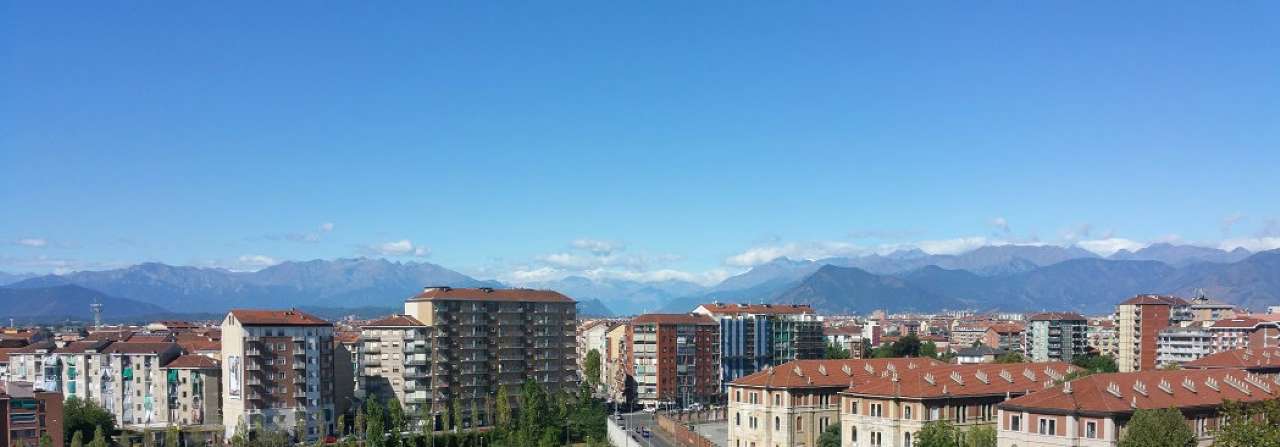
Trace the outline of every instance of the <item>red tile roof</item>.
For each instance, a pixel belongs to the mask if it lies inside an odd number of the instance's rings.
[[[421,301],[450,300],[483,301],[539,302],[553,302],[574,303],[574,300],[556,291],[517,288],[513,289],[477,288],[428,287],[421,293],[407,300],[408,302]]]
[[[83,340],[93,340],[97,341],[101,340],[116,341],[126,340],[135,332],[131,330],[111,330],[109,331],[95,331],[88,334]]]
[[[1096,374],[1073,380],[1067,385],[1042,390],[1001,403],[1000,408],[1046,414],[1078,414],[1101,415],[1129,414],[1138,409],[1152,409],[1177,407],[1182,409],[1219,406],[1225,401],[1254,401],[1276,399],[1280,394],[1280,379],[1250,375],[1245,370],[1231,369],[1208,370],[1156,370],[1125,373]]]
[[[1210,328],[1255,328],[1261,325],[1275,326],[1277,323],[1273,321],[1250,317],[1237,317],[1235,318],[1223,319],[1215,321],[1210,325]]]
[[[851,388],[844,393],[862,396],[894,396],[920,399],[1023,394],[1044,388],[1046,384],[1052,384],[1078,368],[1062,362],[1037,363],[946,365],[930,368],[897,371],[897,380],[871,381]]]
[[[1025,332],[1025,326],[1017,323],[997,323],[999,324],[994,324],[988,327],[988,330],[1003,334],[1018,333]]]
[[[940,361],[928,358],[882,358],[876,359],[820,360],[796,360],[742,377],[731,382],[730,386],[759,387],[772,389],[785,388],[844,388],[879,378],[885,371],[921,369],[943,365]]]
[[[73,342],[55,350],[54,352],[58,353],[75,354],[80,354],[92,352],[102,352],[112,344],[117,343],[109,340],[85,340]]]
[[[1280,369],[1280,346],[1262,349],[1234,349],[1213,354],[1184,364],[1183,367],[1189,369],[1207,369],[1238,368],[1254,370],[1263,369]]]
[[[219,368],[219,361],[206,356],[189,354],[180,356],[169,362],[163,367],[173,369],[192,369],[215,370]]]
[[[22,348],[0,348],[0,363],[8,363],[10,353],[15,352]]]
[[[777,315],[786,314],[811,314],[815,313],[814,309],[809,305],[805,304],[753,304],[731,303],[711,303],[698,306],[714,314],[740,315],[747,314],[773,314]]]
[[[127,342],[172,342],[175,340],[172,334],[136,334],[136,333],[127,338]]]
[[[350,344],[359,342],[360,337],[361,335],[359,331],[337,331],[334,336],[335,341],[341,343],[346,343]]]
[[[185,352],[199,352],[203,351],[208,352],[221,350],[221,344],[219,340],[197,339],[185,339],[177,342]]]
[[[379,319],[363,325],[361,327],[421,327],[426,325],[412,316],[404,315],[394,315]]]
[[[330,322],[307,313],[295,309],[285,310],[266,310],[234,309],[229,312],[241,324],[247,326],[331,326]]]
[[[1087,321],[1087,318],[1080,314],[1072,312],[1045,312],[1032,315],[1028,318],[1031,321],[1057,321],[1061,320],[1082,321]]]
[[[709,317],[704,315],[692,314],[646,314],[635,317],[631,320],[631,324],[635,325],[646,324],[682,324],[705,325],[716,325],[716,322]]]
[[[151,354],[157,354],[166,352],[172,350],[181,351],[181,347],[177,343],[167,342],[162,343],[148,342],[141,342],[137,343],[131,342],[116,342],[103,349],[102,353],[109,354],[124,354],[128,355]]]
[[[1173,296],[1157,295],[1148,294],[1144,295],[1138,295],[1119,304],[1124,305],[1177,305],[1179,306],[1190,305],[1186,300]]]

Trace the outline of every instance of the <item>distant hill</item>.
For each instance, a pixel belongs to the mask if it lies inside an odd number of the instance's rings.
[[[3,286],[18,282],[38,276],[39,275],[31,274],[27,273],[15,274],[0,272],[0,286]]]
[[[531,283],[522,286],[534,288],[556,290],[580,302],[598,300],[613,315],[629,315],[656,311],[665,304],[678,297],[700,294],[707,288],[691,282],[673,280],[654,282],[645,282],[611,279],[595,280],[579,276],[571,276],[559,280]]]
[[[616,315],[598,299],[578,300],[577,309],[577,315],[579,318],[590,317],[612,317]]]
[[[0,320],[7,321],[10,317],[22,321],[53,321],[69,319],[88,321],[92,320],[91,304],[96,300],[103,305],[103,319],[115,321],[148,316],[169,314],[171,312],[162,307],[129,299],[115,297],[76,285],[65,284],[43,287],[0,287],[0,303],[5,303],[0,308]]]
[[[923,311],[944,308],[956,309],[965,307],[964,303],[954,298],[929,292],[901,278],[876,275],[857,268],[831,266],[827,264],[792,288],[772,300],[776,302],[806,304],[830,313],[867,313],[876,309],[886,309],[892,311]]]
[[[1189,245],[1176,245],[1165,243],[1157,243],[1133,252],[1123,249],[1108,257],[1114,260],[1138,260],[1159,261],[1177,267],[1203,262],[1218,263],[1234,263],[1248,258],[1252,253],[1248,250],[1241,247],[1231,251],[1227,251],[1215,248]]]

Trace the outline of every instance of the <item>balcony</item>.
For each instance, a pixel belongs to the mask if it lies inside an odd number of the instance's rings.
[[[292,364],[292,369],[297,370],[305,370],[306,368],[306,363],[296,362]]]

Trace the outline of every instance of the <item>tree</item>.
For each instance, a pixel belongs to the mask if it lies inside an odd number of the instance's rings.
[[[80,432],[75,432],[72,437],[70,443],[70,447],[83,447],[83,434]]]
[[[1014,351],[1010,351],[1000,355],[995,358],[995,362],[1004,364],[1013,363],[1022,363],[1026,361],[1022,354]]]
[[[455,432],[463,429],[463,416],[461,410],[461,405],[458,398],[456,398],[451,400],[450,405],[450,412],[453,419],[453,427]]]
[[[366,417],[362,408],[358,408],[357,411],[354,423],[354,432],[357,437],[361,437],[365,436],[366,426]]]
[[[500,429],[505,429],[510,428],[511,420],[511,414],[510,397],[507,389],[505,385],[500,385],[497,392],[496,413],[496,426]]]
[[[970,429],[965,435],[964,447],[996,447],[997,443],[997,431],[992,425],[981,425]]]
[[[938,354],[936,345],[932,341],[922,343],[919,352],[919,357],[924,357],[937,358]]]
[[[39,437],[38,442],[39,447],[52,447],[52,438],[47,434],[49,433],[44,433]]]
[[[425,432],[430,433],[435,431],[434,418],[431,412],[431,407],[427,405],[420,405],[418,407],[418,413],[417,417],[420,425]]]
[[[346,415],[342,414],[338,416],[336,424],[338,431],[337,435],[339,438],[343,438],[347,435],[346,422]]]
[[[841,447],[841,430],[839,424],[834,424],[827,427],[821,434],[817,441],[817,447]]]
[[[66,399],[63,409],[63,421],[64,439],[69,439],[73,437],[73,433],[81,433],[83,439],[89,438],[94,435],[96,430],[101,428],[107,436],[115,431],[115,423],[113,415],[104,408],[90,401],[74,397]]]
[[[387,421],[386,425],[390,434],[390,439],[388,444],[394,447],[399,447],[403,441],[402,437],[404,432],[407,431],[407,420],[399,400],[393,397],[388,399],[386,407],[387,415]]]
[[[1224,423],[1215,433],[1215,446],[1224,447],[1280,447],[1280,401],[1274,400],[1270,400],[1255,404],[1244,404],[1237,402],[1226,402],[1223,407]]]
[[[376,396],[371,396],[366,403],[365,410],[366,414],[365,427],[365,437],[366,445],[370,447],[386,447],[385,424],[385,420],[382,406]]]
[[[850,352],[837,344],[829,343],[826,346],[824,357],[826,359],[847,359],[851,357]]]
[[[309,422],[307,413],[304,410],[300,409],[295,412],[295,428],[294,432],[295,438],[299,443],[305,440],[308,435]]]
[[[164,440],[165,447],[179,447],[180,439],[180,432],[177,426],[171,424],[167,429],[165,435],[165,442]]]
[[[600,384],[601,370],[601,355],[598,350],[592,349],[587,354],[584,363],[584,372],[586,376],[586,382],[591,385],[593,390],[598,389]]]
[[[1118,443],[1116,447],[1187,447],[1194,446],[1197,438],[1187,425],[1183,416],[1180,411],[1174,408],[1148,410],[1140,409],[1136,411],[1128,423],[1126,432]]]
[[[477,402],[475,399],[472,399],[470,403],[469,416],[471,428],[479,427],[481,425],[479,421],[480,420]]]
[[[93,439],[90,444],[90,447],[108,447],[108,441],[107,443],[105,432],[102,426],[98,426],[94,432]]]
[[[916,441],[915,445],[919,447],[956,447],[961,433],[954,427],[946,421],[933,421],[925,424],[921,430],[916,433]]]
[[[1074,365],[1087,370],[1093,373],[1111,373],[1118,372],[1118,366],[1114,358],[1110,356],[1100,355],[1093,353],[1082,356],[1074,357],[1071,363]]]

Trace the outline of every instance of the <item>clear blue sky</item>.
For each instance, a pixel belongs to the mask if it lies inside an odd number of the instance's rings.
[[[542,2],[285,3],[5,2],[0,14],[0,272],[93,269],[144,261],[251,268],[275,261],[367,255],[430,261],[488,278],[540,278],[585,271],[632,278],[687,277],[709,281],[776,254],[805,257],[921,244],[937,252],[989,242],[1090,243],[1101,250],[1165,240],[1259,248],[1280,243],[1280,6],[1275,2],[966,2],[806,4]]]

